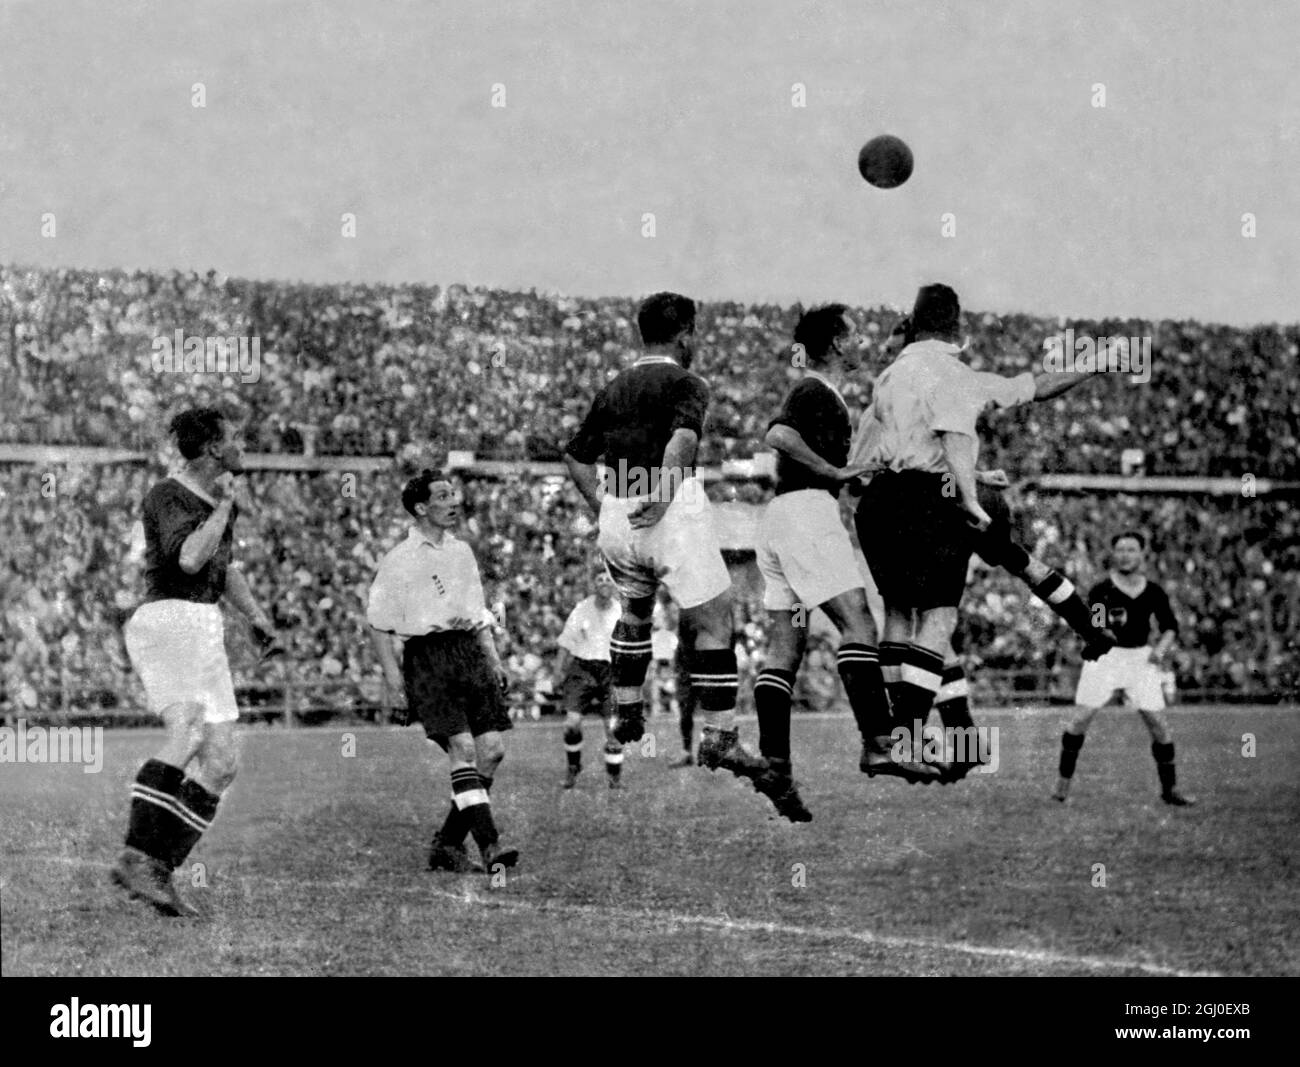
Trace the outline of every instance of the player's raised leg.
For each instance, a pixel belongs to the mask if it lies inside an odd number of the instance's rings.
[[[754,698],[760,733],[760,752],[770,768],[755,781],[757,790],[770,799],[779,813],[792,821],[810,821],[812,817],[799,795],[793,776],[790,739],[791,709],[794,682],[806,648],[807,623],[805,608],[797,605],[793,608],[768,610],[766,662],[755,681]]]
[[[693,640],[690,653],[691,686],[704,722],[698,753],[699,764],[711,770],[723,768],[742,778],[754,778],[766,769],[766,762],[759,756],[749,751],[740,741],[735,719],[735,711],[738,680],[734,642],[731,592],[729,588],[704,603],[682,609],[682,614],[688,619]]]

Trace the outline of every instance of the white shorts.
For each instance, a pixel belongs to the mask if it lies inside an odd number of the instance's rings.
[[[1109,702],[1117,691],[1121,691],[1135,708],[1145,711],[1159,711],[1166,707],[1159,669],[1148,660],[1152,649],[1147,646],[1140,648],[1113,648],[1097,660],[1083,664],[1075,696],[1075,704],[1088,709],[1100,708]]]
[[[836,596],[864,586],[848,531],[841,520],[838,502],[825,491],[808,489],[778,495],[767,505],[758,532],[757,563],[765,583],[763,607],[771,611],[789,610],[801,605],[810,611]]]
[[[732,584],[713,525],[711,506],[697,477],[683,480],[674,499],[660,521],[650,528],[632,529],[628,516],[642,500],[605,495],[600,511],[598,545],[611,576],[623,597],[633,599],[651,597],[661,582],[679,606],[687,609],[699,606],[729,590]]]
[[[238,712],[230,670],[226,655],[221,611],[217,605],[175,600],[163,600],[141,605],[124,626],[126,646],[133,666],[142,679],[151,710],[157,715],[170,705],[178,703],[199,703],[204,707],[204,723],[218,723],[238,720]]]

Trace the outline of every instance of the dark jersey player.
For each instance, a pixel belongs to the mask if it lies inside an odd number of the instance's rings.
[[[131,661],[141,678],[150,708],[166,725],[167,738],[159,752],[142,766],[133,785],[126,847],[110,875],[114,883],[168,916],[194,916],[198,911],[179,897],[170,878],[214,820],[221,796],[235,777],[238,754],[235,726],[239,715],[224,644],[220,600],[226,599],[252,622],[255,635],[267,650],[276,646],[271,618],[255,603],[245,578],[232,561],[234,526],[239,513],[231,477],[243,469],[243,448],[236,429],[216,408],[195,408],[180,412],[170,423],[184,466],[151,488],[143,502],[147,589],[145,599],[126,624],[124,634]]]
[[[597,394],[584,421],[566,449],[565,460],[578,490],[598,518],[598,546],[624,603],[611,642],[611,670],[615,693],[615,739],[624,743],[640,739],[645,729],[642,690],[650,660],[652,616],[656,591],[662,584],[678,605],[690,636],[689,660],[692,686],[705,721],[698,754],[700,764],[710,769],[723,767],[751,781],[766,769],[765,761],[742,747],[735,725],[737,669],[732,639],[731,581],[713,526],[710,504],[693,468],[710,396],[706,382],[690,370],[695,348],[695,303],[680,294],[662,292],[645,299],[638,312],[638,327],[646,352]],[[595,464],[603,458],[606,472],[603,484]]]
[[[756,680],[754,692],[760,727],[760,747],[772,770],[757,783],[782,815],[796,822],[812,818],[798,795],[791,771],[790,730],[792,689],[806,649],[808,615],[821,608],[842,636],[836,662],[863,741],[860,769],[869,774],[892,774],[914,782],[937,781],[939,770],[923,763],[895,762],[891,757],[891,715],[879,661],[876,631],[848,531],[840,517],[838,495],[862,470],[847,465],[852,429],[850,411],[839,390],[844,377],[861,364],[855,324],[844,304],[832,304],[805,312],[796,326],[794,340],[805,367],[804,377],[792,387],[767,432],[766,443],[777,452],[775,497],[765,509],[757,541],[757,563],[764,580],[769,640],[766,664]]]
[[[1120,693],[1138,710],[1152,737],[1152,748],[1164,802],[1176,806],[1192,805],[1195,800],[1176,789],[1175,748],[1163,713],[1165,702],[1159,671],[1177,635],[1177,623],[1166,592],[1142,573],[1147,540],[1140,532],[1124,532],[1112,540],[1113,571],[1091,591],[1090,602],[1099,623],[1102,619],[1116,637],[1116,646],[1094,662],[1083,664],[1074,701],[1079,710],[1063,732],[1058,784],[1052,796],[1059,801],[1065,802],[1088,726],[1099,709]],[[1153,626],[1159,635],[1153,648],[1151,641]]]

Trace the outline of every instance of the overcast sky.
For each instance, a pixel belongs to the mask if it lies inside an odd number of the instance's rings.
[[[908,303],[919,281],[949,280],[971,308],[1087,316],[1193,317],[1235,323],[1299,320],[1300,276],[1300,5],[1292,3],[966,3],[560,2],[415,2],[0,3],[0,262],[24,264],[198,269],[259,278],[477,283],[595,295],[673,288],[705,298]],[[917,169],[907,185],[885,192],[868,187],[856,173],[856,149],[870,136],[887,130],[913,146]],[[341,215],[356,214],[357,237],[341,236]],[[43,213],[55,213],[57,237],[41,237]],[[193,83],[203,83],[207,107],[192,107]],[[806,86],[806,108],[792,107],[794,84]],[[1257,237],[1242,237],[1245,213],[1256,216]],[[956,236],[941,236],[944,213],[955,215]],[[506,107],[492,108],[493,85],[504,85]],[[655,237],[642,236],[644,213],[655,215]],[[1095,83],[1105,85],[1105,108],[1093,107]]]

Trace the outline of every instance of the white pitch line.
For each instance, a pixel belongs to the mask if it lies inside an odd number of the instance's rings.
[[[1148,975],[1164,977],[1225,977],[1218,972],[1188,971],[1132,960],[1073,955],[1042,950],[1023,949],[884,934],[838,927],[822,927],[702,915],[671,911],[577,904],[556,900],[530,901],[498,896],[484,897],[475,892],[468,875],[456,890],[418,887],[388,887],[389,891],[405,892],[426,899],[432,895],[463,906],[479,906],[512,912],[537,914],[556,913],[614,922],[651,922],[666,926],[690,927],[736,933],[758,933],[830,941],[849,941],[888,949],[936,951],[1037,965],[1080,967],[1094,971],[1136,970]],[[376,887],[358,883],[307,879],[280,879],[257,875],[239,875],[232,879],[280,888],[307,888],[354,891]],[[108,871],[110,864],[66,856],[46,854],[29,854],[21,858]]]

